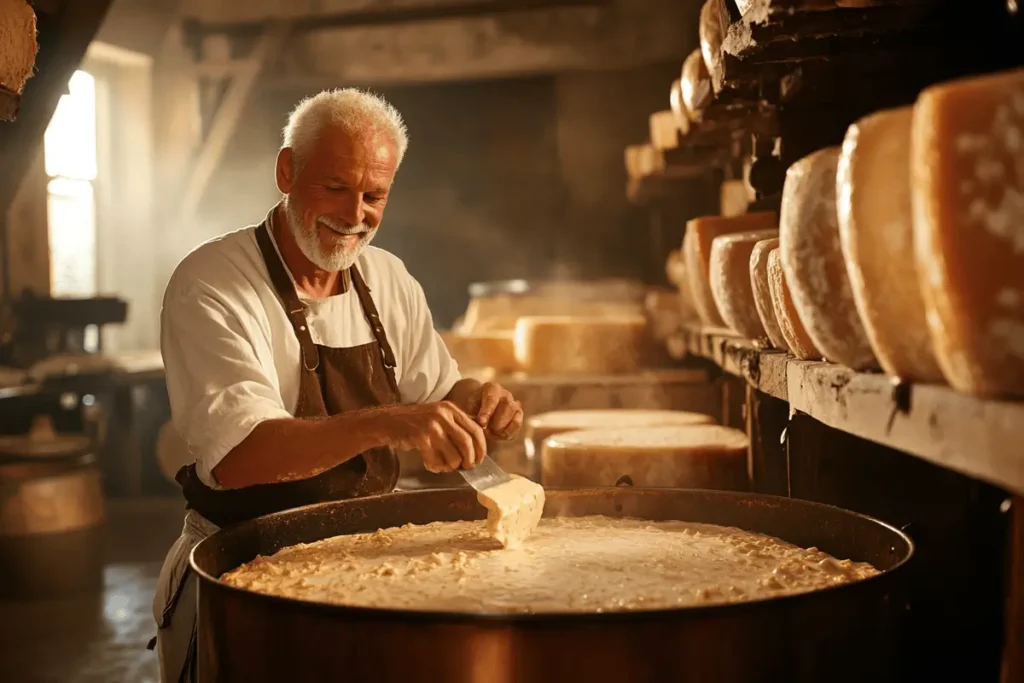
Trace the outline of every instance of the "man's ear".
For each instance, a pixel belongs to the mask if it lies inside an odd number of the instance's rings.
[[[294,186],[295,180],[294,153],[291,148],[286,147],[279,150],[276,163],[276,182],[278,190],[283,194],[290,194]]]

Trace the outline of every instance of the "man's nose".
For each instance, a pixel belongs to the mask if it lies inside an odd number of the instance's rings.
[[[352,227],[362,225],[365,218],[365,212],[363,204],[364,197],[362,192],[351,192],[346,194],[344,200],[339,207],[338,217],[342,219]]]

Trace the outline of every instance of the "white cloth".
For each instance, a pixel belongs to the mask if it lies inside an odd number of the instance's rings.
[[[273,287],[256,241],[256,228],[251,227],[221,236],[204,244],[185,257],[173,273],[165,293],[161,321],[161,346],[174,425],[188,444],[202,482],[217,487],[210,471],[263,420],[292,417],[297,403],[301,360],[299,343]],[[458,368],[436,330],[422,289],[398,257],[370,245],[359,257],[356,265],[368,285],[397,360],[396,374],[402,403],[422,403],[442,400],[460,378]],[[305,300],[307,319],[314,343],[339,349],[373,342],[373,336],[353,288],[344,293],[320,300]]]

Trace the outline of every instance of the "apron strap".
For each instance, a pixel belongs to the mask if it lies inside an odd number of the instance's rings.
[[[390,383],[397,396],[399,392],[395,372],[397,364],[394,352],[387,338],[386,332],[379,315],[378,310],[372,298],[369,288],[357,267],[353,265],[350,269],[352,278],[353,287],[360,302],[363,311],[372,331],[374,337],[380,348],[384,366]]]
[[[320,360],[319,353],[310,333],[305,315],[305,309],[298,296],[293,283],[284,266],[273,243],[270,232],[270,214],[267,219],[256,230],[257,243],[268,270],[269,277],[280,299],[300,345],[302,365],[305,369],[312,372],[318,369]]]

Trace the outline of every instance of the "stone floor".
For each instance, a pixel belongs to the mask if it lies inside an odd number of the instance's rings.
[[[0,682],[9,683],[156,683],[158,679],[156,653],[146,650],[146,643],[155,633],[151,603],[160,566],[165,553],[180,531],[182,522],[182,502],[178,499],[109,501],[105,545],[106,561],[103,592],[69,599],[28,602],[0,602]]]

